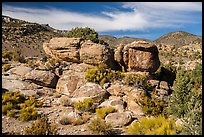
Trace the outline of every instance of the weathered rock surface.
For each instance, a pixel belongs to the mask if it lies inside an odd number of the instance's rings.
[[[49,87],[55,88],[58,80],[57,76],[53,73],[49,71],[35,70],[33,70],[31,71],[25,75],[24,81],[25,80],[27,80],[37,84],[40,85],[44,86]]]
[[[73,38],[59,37],[55,37],[57,38],[52,38],[49,43],[45,43],[43,44],[43,48],[46,54],[47,54],[55,58],[66,61],[79,61],[79,51],[81,39],[79,38]]]
[[[109,123],[114,127],[120,127],[124,126],[128,124],[132,121],[132,117],[130,113],[128,112],[114,112],[116,113],[111,113],[106,116],[105,119],[106,122]]]
[[[87,64],[81,63],[82,64],[77,64],[73,63],[75,64],[70,65],[70,67],[68,71],[63,71],[63,73],[59,80],[58,80],[56,88],[56,91],[63,94],[70,96],[72,96],[72,93],[78,88],[84,84],[85,84],[86,80],[85,82],[85,78],[84,76],[87,70],[93,67],[93,66]]]
[[[74,91],[73,94],[72,98],[85,98],[83,97],[88,98],[86,97],[91,98],[96,102],[99,103],[103,101],[107,96],[107,94],[106,90],[105,90],[98,84],[93,83],[89,82]]]
[[[106,100],[103,102],[98,106],[99,108],[104,107],[111,107],[115,108],[118,112],[123,112],[125,107],[125,103],[121,100],[117,99],[113,100],[109,99],[110,100]]]
[[[61,76],[57,83],[56,87],[56,91],[63,94],[70,96],[71,96],[73,92],[77,89],[77,87],[81,86],[84,82],[85,81],[84,78],[84,73],[77,72],[70,70],[68,71]]]
[[[19,76],[23,77],[29,72],[33,69],[29,67],[28,67],[23,64],[19,65],[21,66],[17,66],[15,67],[10,69],[9,71],[11,74],[15,74]]]
[[[91,41],[86,41],[81,45],[80,52],[80,61],[88,64],[95,65],[104,64],[110,67],[114,67],[114,58],[113,51],[107,46],[99,44],[94,43]]]
[[[122,45],[117,48],[114,57],[117,62],[120,62],[121,65],[124,64],[127,71],[143,71],[154,72],[159,68],[160,64],[159,58],[158,55],[158,50],[156,46],[152,43],[151,43],[144,41],[136,41],[124,46]],[[121,53],[122,51],[122,55]],[[121,50],[122,49],[124,50]]]

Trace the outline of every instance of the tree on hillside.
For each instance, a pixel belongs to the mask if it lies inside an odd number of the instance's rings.
[[[98,38],[98,33],[93,29],[87,27],[83,28],[79,28],[77,27],[75,28],[74,28],[69,31],[68,32],[67,37],[70,38],[74,37],[77,38],[81,38],[86,40],[90,40],[95,43],[104,44],[102,45],[107,45],[109,44],[104,41]]]

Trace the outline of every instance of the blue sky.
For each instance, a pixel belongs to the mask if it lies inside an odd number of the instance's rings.
[[[2,15],[6,15],[11,17],[42,24],[48,24],[52,27],[56,29],[63,30],[69,30],[75,27],[87,27],[94,28],[99,34],[108,35],[112,35],[117,37],[130,36],[128,37],[144,38],[154,40],[167,33],[177,31],[184,31],[201,36],[202,36],[202,2],[2,2]]]

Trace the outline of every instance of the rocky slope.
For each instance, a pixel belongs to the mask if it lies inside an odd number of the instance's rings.
[[[14,19],[6,16],[2,16],[2,51],[7,50],[13,50],[17,52],[19,54],[26,57],[31,56],[41,56],[41,57],[46,55],[44,51],[43,50],[42,45],[43,43],[48,41],[53,37],[55,37],[64,36],[65,32],[63,31],[59,31],[52,28],[45,24],[40,24],[23,21],[24,20]]]

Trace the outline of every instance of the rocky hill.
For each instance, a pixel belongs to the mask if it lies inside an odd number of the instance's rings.
[[[192,44],[201,44],[202,42],[202,37],[182,31],[175,31],[177,32],[172,32],[164,35],[154,41],[155,42],[158,44],[169,45],[182,46]]]
[[[63,31],[56,30],[50,27],[49,25],[45,24],[40,24],[28,22],[22,20],[11,18],[7,16],[2,16],[2,51],[7,50],[13,50],[25,57],[32,56],[44,56],[46,55],[43,50],[42,45],[43,43],[48,41],[53,37],[59,37],[64,36],[65,32]]]

